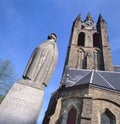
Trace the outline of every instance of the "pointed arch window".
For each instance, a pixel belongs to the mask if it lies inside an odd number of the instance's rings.
[[[80,34],[79,32],[78,39],[78,46],[85,46],[85,33],[81,32]]]
[[[94,33],[93,36],[93,47],[97,47],[100,48],[100,41],[99,34],[98,33]]]
[[[111,112],[107,109],[106,111],[101,114],[101,124],[116,124],[115,116],[111,113],[113,112]]]
[[[75,107],[73,107],[69,110],[67,120],[67,124],[76,124],[77,111]]]

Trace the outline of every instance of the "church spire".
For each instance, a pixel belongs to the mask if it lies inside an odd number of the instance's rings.
[[[78,18],[78,20],[80,19],[80,15],[75,19],[74,24],[72,28],[69,45],[64,69],[67,67],[71,68],[86,69],[91,69],[100,70],[111,71],[113,70],[112,61],[109,44],[107,31],[107,27],[105,22],[100,20],[103,20],[102,16],[100,14],[99,20],[96,26],[96,24],[93,19],[90,12],[89,11],[84,21],[77,21]]]
[[[83,25],[85,28],[86,29],[94,29],[95,24],[90,12],[90,10],[87,15],[85,20],[83,21]]]
[[[99,21],[104,22],[106,23],[106,22],[102,16],[101,13],[98,18],[98,22],[101,22]]]
[[[79,25],[78,23],[82,23],[82,21],[81,14],[78,14],[78,15],[74,21],[74,23],[77,23]]]
[[[78,28],[81,29],[82,21],[81,14],[79,14],[75,19],[73,23],[74,24],[74,28],[75,26],[78,31]]]
[[[102,56],[103,56],[102,59],[103,59],[102,62],[102,70],[109,71],[113,71],[112,59],[111,54],[110,48],[108,35],[107,28],[107,24],[105,20],[103,18],[101,14],[100,14],[98,19],[97,26],[96,25],[97,29],[98,33],[99,31],[99,36],[101,40]]]
[[[85,21],[90,21],[94,22],[91,15],[90,11],[89,11],[86,17]]]
[[[78,15],[75,20],[77,20],[82,21],[81,14],[78,14]]]

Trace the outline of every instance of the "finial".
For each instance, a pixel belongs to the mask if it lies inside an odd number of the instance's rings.
[[[99,20],[103,21],[104,20],[101,14],[99,14]]]
[[[92,18],[90,11],[89,11],[87,15],[85,21],[84,19],[83,25],[85,28],[86,29],[94,29],[95,24],[93,19]]]
[[[91,14],[91,12],[89,11],[85,20],[86,21],[90,20],[93,21]]]
[[[102,16],[103,15],[99,14],[98,21],[101,21],[106,23],[106,22]]]
[[[76,20],[82,21],[81,15],[80,12],[76,18]]]

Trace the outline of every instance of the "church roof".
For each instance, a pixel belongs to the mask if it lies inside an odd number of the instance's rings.
[[[65,76],[64,80],[66,87],[78,86],[82,84],[89,84],[87,83],[101,87],[110,89],[118,91],[120,91],[120,72],[110,72],[106,71],[92,70],[79,69],[67,68],[65,72],[66,74],[66,78]]]
[[[119,72],[120,72],[120,66],[114,66],[114,71]]]

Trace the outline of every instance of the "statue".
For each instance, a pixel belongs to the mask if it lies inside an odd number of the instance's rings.
[[[58,56],[58,51],[56,42],[57,38],[56,34],[55,33],[51,33],[48,37],[48,39],[35,49],[32,54],[29,60],[25,70],[23,74],[23,78],[26,79],[30,80],[36,83],[39,83],[41,85],[47,86],[48,83],[52,74],[54,69],[57,62]]]
[[[49,81],[53,71],[57,62],[58,56],[58,51],[56,42],[57,38],[57,36],[53,33],[49,35],[47,40],[44,42],[34,50],[29,60],[25,70],[23,74],[23,79],[18,79],[14,84],[7,94],[7,95],[3,101],[0,105],[0,124],[34,124],[36,123],[40,112],[41,106],[43,102],[44,93],[44,89],[47,85]]]

